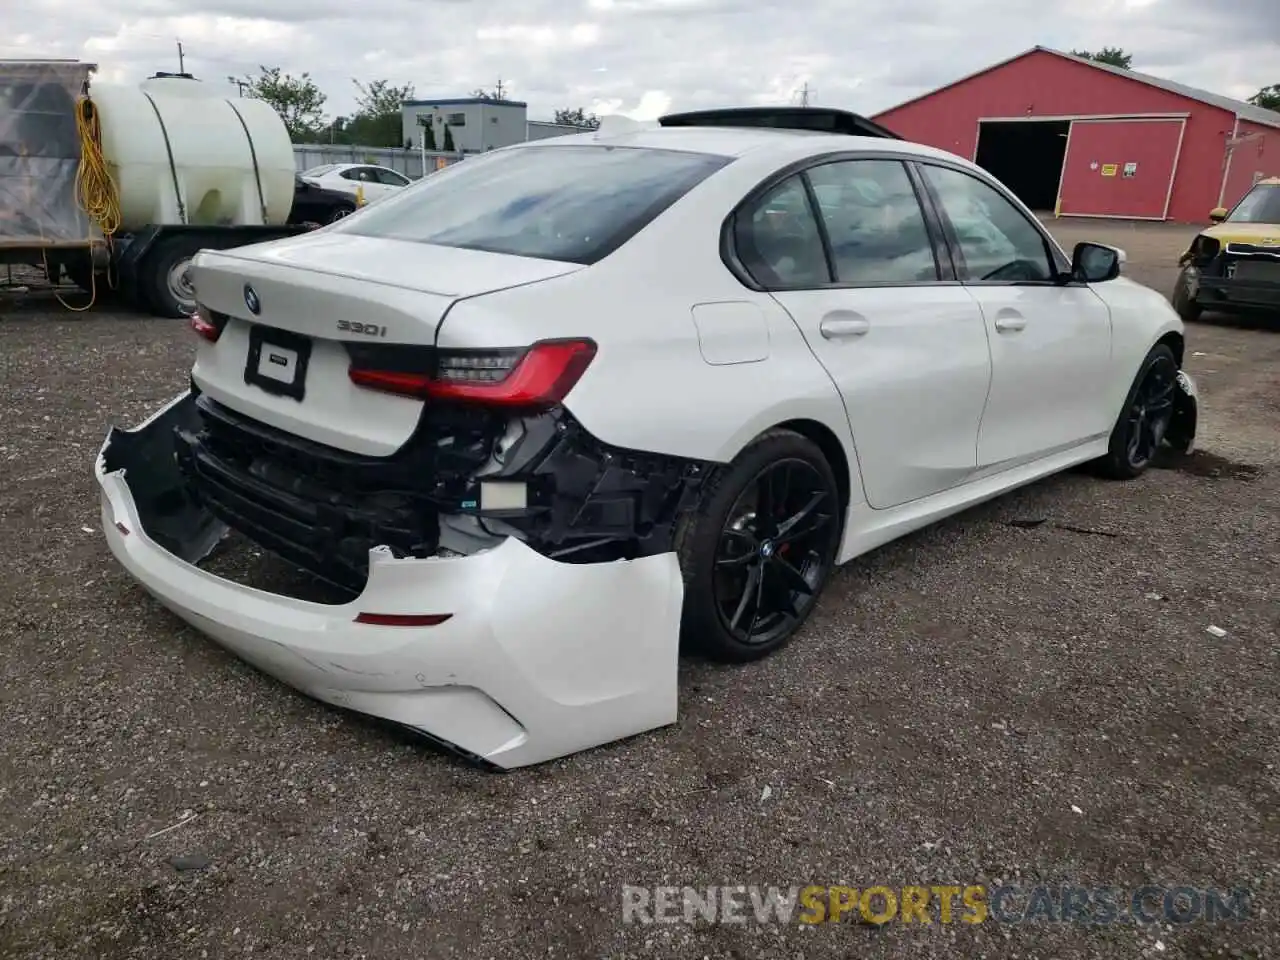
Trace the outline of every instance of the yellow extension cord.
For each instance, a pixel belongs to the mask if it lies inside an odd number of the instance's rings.
[[[118,189],[102,151],[100,125],[95,107],[88,96],[82,96],[76,102],[76,126],[81,148],[81,157],[77,172],[75,187],[76,203],[89,219],[99,227],[109,252],[112,248],[114,236],[121,226],[122,215],[120,210]],[[90,301],[80,308],[68,304],[55,292],[55,296],[64,307],[75,312],[83,312],[92,308],[97,300],[96,272],[93,268],[91,256],[89,277],[90,283]],[[47,254],[42,250],[46,276],[49,272]],[[91,255],[94,240],[91,236],[88,240]],[[109,287],[115,287],[108,272]]]

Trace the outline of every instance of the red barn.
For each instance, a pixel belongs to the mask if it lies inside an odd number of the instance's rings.
[[[1103,64],[1042,47],[1037,47],[879,114],[874,119],[908,139],[932,145],[969,158],[997,176],[1032,209],[1074,216],[1203,222],[1212,208],[1233,205],[1260,178],[1280,175],[1280,113],[1159,78]]]

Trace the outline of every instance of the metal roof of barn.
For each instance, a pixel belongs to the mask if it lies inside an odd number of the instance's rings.
[[[1150,86],[1230,112],[1239,119],[1280,129],[1280,113],[1239,100],[1152,75],[1101,63],[1048,47],[1038,45],[1030,49],[967,75],[929,92],[912,98],[880,112],[875,116],[880,117],[971,79],[993,71],[1038,52],[1045,53],[1106,72],[1122,78]]]

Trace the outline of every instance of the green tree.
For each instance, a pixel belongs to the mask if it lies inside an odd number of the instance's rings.
[[[1075,56],[1124,69],[1130,69],[1133,55],[1118,47],[1105,47],[1095,52],[1074,49],[1071,53]]]
[[[251,96],[269,103],[281,117],[293,142],[314,142],[319,139],[328,139],[328,128],[323,109],[327,98],[305,71],[298,76],[282,72],[281,68],[261,66],[258,77],[241,77],[244,90]]]
[[[1258,107],[1270,110],[1280,112],[1280,83],[1263,88],[1247,101]]]
[[[447,152],[456,152],[456,149],[450,127],[446,124],[444,128],[443,143],[441,147],[442,151]]]
[[[600,124],[599,118],[594,114],[587,114],[581,106],[573,109],[556,109],[554,116],[554,123],[575,126],[586,130],[593,130],[598,128]]]
[[[376,80],[366,84],[353,80],[357,88],[357,111],[350,119],[344,131],[347,142],[370,147],[399,147],[403,144],[402,103],[414,97],[414,87],[411,83],[396,87],[385,80]]]
[[[431,117],[427,115],[419,115],[417,119],[418,126],[422,129],[423,145],[426,150],[431,151],[437,150],[434,128]]]

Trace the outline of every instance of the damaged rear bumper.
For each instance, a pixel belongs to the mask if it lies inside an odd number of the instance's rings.
[[[471,556],[399,560],[383,547],[370,551],[368,581],[357,599],[342,605],[321,604],[266,592],[211,575],[196,565],[223,537],[227,528],[188,498],[174,456],[173,431],[190,413],[193,396],[184,393],[135,430],[111,430],[96,462],[104,532],[114,557],[163,605],[242,659],[315,699],[405,725],[472,757],[507,769],[534,764],[673,723],[676,719],[678,642],[683,583],[675,554],[664,553],[633,560],[571,564],[548,559],[514,537]],[[422,625],[422,617],[445,618],[434,625]]]

